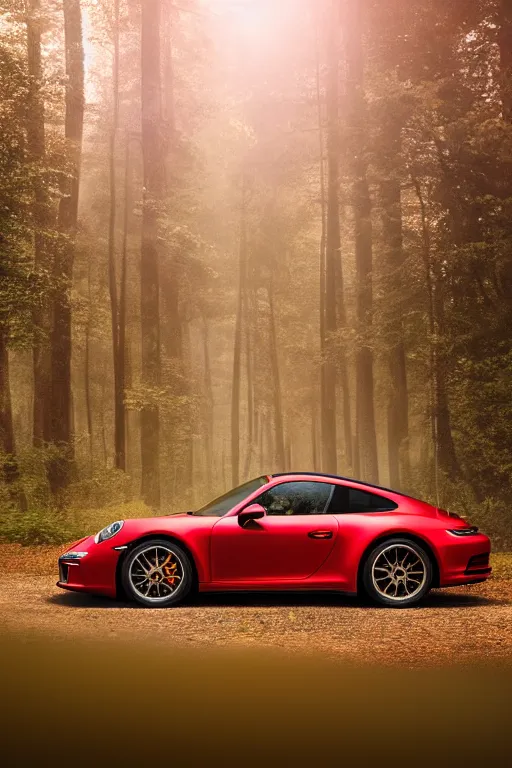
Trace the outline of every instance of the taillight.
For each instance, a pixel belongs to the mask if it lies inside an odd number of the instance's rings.
[[[446,531],[452,535],[462,537],[467,536],[473,536],[478,534],[478,527],[474,526],[469,526],[471,527],[463,528],[449,529]]]

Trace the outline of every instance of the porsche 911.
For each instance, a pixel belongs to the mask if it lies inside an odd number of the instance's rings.
[[[59,588],[135,601],[146,608],[177,606],[193,592],[264,591],[330,591],[363,596],[384,607],[408,607],[417,604],[431,589],[473,584],[486,580],[490,575],[490,539],[463,518],[402,493],[349,478],[313,473],[268,474],[246,482],[197,510],[179,514],[115,521],[95,535],[78,540],[59,559]]]

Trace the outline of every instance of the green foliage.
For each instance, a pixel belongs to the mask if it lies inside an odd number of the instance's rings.
[[[29,311],[33,301],[30,261],[31,255],[27,240],[30,236],[30,219],[27,209],[31,181],[30,176],[31,170],[25,166],[23,121],[27,89],[23,60],[16,49],[10,49],[3,41],[0,45],[0,323],[7,324],[11,343],[21,344],[31,337],[30,316]]]
[[[48,510],[41,510],[33,509],[24,513],[14,512],[5,509],[0,516],[0,539],[10,542],[28,546],[37,545],[57,545],[80,538],[82,534],[80,528],[64,515]]]
[[[66,544],[88,535],[94,534],[115,520],[131,518],[148,517],[155,514],[141,502],[133,502],[124,504],[111,504],[106,506],[94,508],[70,508],[63,512],[51,508],[31,509],[24,513],[15,512],[7,508],[0,509],[0,540],[29,546]]]
[[[467,473],[468,480],[480,498],[509,498],[512,491],[512,455],[509,448],[512,444],[512,401],[510,396],[512,377],[512,353],[507,342],[497,346],[481,360],[464,358],[458,361],[457,377],[453,387],[454,394],[453,407],[457,428],[457,449]]]

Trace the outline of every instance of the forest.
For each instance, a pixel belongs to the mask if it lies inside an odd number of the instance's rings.
[[[512,183],[512,0],[0,0],[0,537],[23,543],[58,543],[89,531],[94,521],[188,510],[258,474],[294,470],[337,473],[401,490],[462,515],[484,528],[499,550],[512,547]]]

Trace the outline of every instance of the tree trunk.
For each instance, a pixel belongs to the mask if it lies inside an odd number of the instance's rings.
[[[263,414],[257,411],[257,423],[258,445],[258,472],[263,472],[265,467],[264,435],[264,421]]]
[[[339,189],[339,157],[338,94],[339,62],[339,0],[332,0],[332,15],[329,25],[327,90],[326,95],[327,119],[327,197],[326,230],[324,329],[325,338],[324,345],[322,401],[321,408],[322,442],[322,470],[336,475],[337,469],[336,398],[336,369],[333,345],[333,336],[337,330],[336,295],[336,263],[340,256]]]
[[[380,186],[382,210],[382,230],[384,245],[384,256],[385,268],[390,280],[389,292],[392,297],[388,313],[391,344],[388,355],[390,387],[387,413],[388,437],[388,464],[391,487],[403,488],[409,469],[409,450],[408,397],[405,347],[403,337],[403,316],[404,268],[405,260],[403,248],[401,195],[400,182],[395,170],[400,150],[401,131],[399,122],[393,118],[388,118],[383,126],[383,176]]]
[[[27,19],[27,57],[29,81],[28,86],[27,135],[27,147],[30,161],[34,166],[32,172],[33,186],[34,256],[35,272],[44,285],[51,267],[51,260],[46,236],[46,232],[49,222],[48,197],[43,172],[43,164],[45,152],[45,122],[44,101],[41,91],[43,75],[41,55],[41,15],[40,0],[29,0]],[[33,353],[33,372],[34,386],[33,409],[33,445],[39,448],[50,440],[50,391],[51,375],[50,340],[51,320],[50,303],[47,291],[43,290],[40,294],[41,298],[32,311],[32,320],[34,332]]]
[[[126,468],[125,423],[124,392],[124,376],[120,369],[119,310],[118,293],[116,273],[115,238],[117,200],[116,175],[116,152],[119,110],[119,0],[114,0],[113,29],[113,47],[112,88],[113,110],[109,144],[109,172],[110,202],[108,236],[108,278],[111,309],[111,321],[114,385],[114,447],[115,467],[122,470]]]
[[[276,471],[275,467],[276,459],[275,452],[275,448],[274,433],[272,429],[272,420],[270,416],[266,419],[266,451],[267,459],[268,463],[264,471],[272,473],[272,472]],[[284,454],[284,447],[283,449],[283,456]]]
[[[211,492],[212,486],[213,452],[214,427],[213,412],[214,407],[209,344],[209,331],[208,320],[203,313],[203,340],[204,372],[205,412],[205,457],[207,487]]]
[[[436,329],[436,353],[434,358],[435,368],[434,380],[435,384],[435,406],[437,441],[438,448],[439,466],[452,480],[460,476],[460,466],[456,456],[452,433],[447,387],[447,373],[450,363],[444,347],[444,341],[446,337],[444,286],[444,279],[440,263],[434,263],[434,306]]]
[[[27,507],[25,496],[19,485],[20,474],[16,458],[9,376],[9,362],[7,345],[8,335],[7,327],[4,323],[0,323],[0,450],[2,457],[3,480],[7,488],[10,499],[21,511],[26,511]]]
[[[501,97],[503,118],[508,124],[512,124],[512,0],[500,0],[500,5],[498,25],[498,39],[500,55],[500,73]],[[509,319],[512,315],[512,260],[508,258],[502,268],[500,281],[507,300],[507,315]],[[509,220],[512,214],[512,207],[511,202],[512,192],[510,176],[504,164],[504,173],[508,175],[505,181],[508,199],[503,203]]]
[[[343,410],[343,434],[344,442],[343,446],[345,471],[352,472],[353,464],[352,422],[350,393],[347,354],[343,345],[339,344],[337,357],[338,361],[337,371],[342,398]],[[340,244],[334,262],[334,268],[336,303],[336,324],[338,330],[347,328],[347,316],[346,312],[343,267],[343,261]],[[340,242],[339,208],[340,204],[338,192],[338,242]]]
[[[413,184],[419,201],[422,229],[422,251],[426,275],[426,281],[428,296],[428,307],[430,342],[430,375],[432,386],[432,439],[434,447],[434,463],[436,479],[436,495],[438,495],[437,478],[438,465],[451,479],[457,477],[461,472],[455,452],[451,429],[451,421],[445,380],[447,363],[440,346],[444,332],[444,300],[442,286],[442,277],[438,268],[433,262],[430,243],[430,232],[427,214],[427,209],[419,182],[413,177]]]
[[[320,196],[321,228],[319,255],[319,325],[320,363],[320,419],[321,433],[323,430],[323,415],[326,411],[326,342],[325,319],[326,291],[326,217],[325,174],[322,109],[320,78],[320,44],[322,37],[317,30],[317,36],[315,49],[316,59],[316,91],[317,113]],[[320,468],[322,463],[322,450],[319,459],[317,455],[316,430],[316,406],[313,402],[312,425],[313,455],[314,469]]]
[[[51,338],[51,440],[60,451],[49,465],[49,479],[52,492],[56,494],[67,486],[72,476],[74,461],[71,409],[71,356],[72,352],[70,295],[72,283],[77,223],[81,155],[84,112],[84,60],[80,0],[63,0],[66,65],[67,79],[65,101],[65,135],[71,172],[70,177],[62,175],[60,185],[61,196],[58,215],[59,239],[54,260],[54,279],[53,326]]]
[[[174,69],[173,58],[172,35],[172,24],[173,12],[177,12],[174,6],[173,0],[165,0],[164,11],[163,29],[164,47],[163,61],[164,81],[165,85],[164,92],[164,117],[167,128],[173,135],[176,129],[174,87]]]
[[[286,460],[286,468],[285,466],[286,471],[291,471],[293,459],[292,444],[292,438],[288,432],[285,443],[286,448],[285,452]]]
[[[240,406],[242,339],[243,308],[247,265],[247,246],[245,184],[243,180],[242,190],[239,254],[239,283],[235,329],[232,386],[231,411],[231,454],[232,484],[235,488],[240,482]]]
[[[124,464],[122,468],[127,472],[127,455],[129,443],[128,426],[128,414],[124,403],[127,379],[127,341],[126,337],[127,315],[127,303],[128,239],[130,227],[130,212],[132,203],[131,194],[130,140],[128,132],[126,136],[125,161],[124,197],[123,232],[121,255],[121,268],[118,315],[119,320],[118,331],[117,360],[117,369],[118,379],[117,384],[119,395],[122,400],[123,428],[119,435],[119,443],[123,448]]]
[[[500,56],[501,96],[503,117],[505,121],[512,123],[512,0],[501,0],[498,25],[498,40]]]
[[[85,398],[86,416],[89,446],[89,458],[90,474],[92,477],[94,466],[93,437],[91,396],[90,387],[90,340],[91,320],[93,309],[92,305],[91,284],[91,268],[90,259],[88,259],[87,290],[88,296],[88,306],[87,321],[85,327],[85,339],[84,380]]]
[[[269,306],[269,324],[270,346],[269,350],[272,374],[274,417],[275,445],[276,453],[277,471],[285,471],[286,467],[286,460],[284,434],[284,426],[280,377],[278,352],[275,313],[273,284],[271,276],[267,289]]]
[[[318,452],[317,418],[317,402],[314,394],[311,401],[311,437],[312,459],[312,467],[315,472],[319,471]]]
[[[177,485],[178,491],[178,496],[183,504],[190,508],[194,494],[194,435],[197,429],[197,417],[195,411],[188,406],[185,411],[186,419],[181,421],[179,429],[183,431],[181,459],[181,470]],[[192,379],[191,348],[191,325],[188,319],[183,322],[181,331],[183,347],[183,378],[187,383]],[[187,395],[189,390],[186,386],[183,390]]]
[[[106,384],[106,377],[102,377],[101,406],[101,438],[103,458],[103,466],[105,470],[108,469],[109,460],[108,457],[108,451],[106,435],[105,415],[107,407]]]
[[[253,368],[253,354],[251,330],[255,321],[253,293],[249,288],[248,281],[248,266],[246,277],[246,284],[244,294],[244,302],[245,316],[244,320],[245,328],[245,349],[247,400],[247,437],[246,450],[243,473],[244,480],[249,477],[252,458],[254,450],[254,391]]]
[[[179,413],[172,418],[169,434],[178,467],[178,474],[176,492],[183,501],[193,489],[193,479],[191,474],[193,465],[193,430],[191,426],[194,415],[193,409],[190,403],[194,394],[191,390],[191,379],[187,372],[186,368],[190,360],[184,339],[186,335],[180,314],[180,286],[182,282],[182,259],[173,256],[168,260],[165,275],[165,294],[167,315],[165,319],[165,347],[173,373],[168,382],[174,396],[184,398],[184,403]],[[169,173],[171,178],[176,175],[175,163],[179,149],[176,143],[173,43],[172,38],[172,20],[176,10],[171,0],[164,0],[162,19],[163,99],[164,132],[167,138],[163,149],[165,156],[169,155]]]
[[[352,148],[353,200],[355,231],[355,247],[357,295],[356,306],[358,328],[361,339],[356,355],[356,415],[361,470],[362,476],[369,481],[378,482],[378,465],[374,407],[374,387],[373,354],[371,343],[371,332],[373,307],[372,290],[372,236],[371,203],[367,178],[367,162],[366,109],[364,93],[361,1],[348,3],[348,18],[346,27],[348,120],[351,131]]]
[[[226,446],[226,442],[224,439],[222,442],[222,486],[223,490],[227,489],[228,485],[228,481],[227,479],[228,475],[227,466],[227,462],[226,453],[227,455]]]
[[[164,196],[165,184],[165,168],[162,139],[162,107],[160,61],[160,27],[161,5],[160,0],[146,0],[141,7],[141,95],[142,117],[143,195],[141,261],[141,333],[142,355],[142,381],[146,391],[146,402],[141,411],[141,470],[142,474],[141,493],[143,499],[150,507],[160,508],[160,466],[159,408],[156,396],[160,383],[161,370],[160,353],[159,272],[158,235],[159,206]]]

